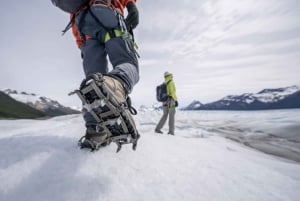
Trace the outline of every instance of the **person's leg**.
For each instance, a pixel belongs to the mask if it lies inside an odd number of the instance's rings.
[[[83,67],[84,72],[86,77],[87,77],[92,74],[95,73],[99,72],[105,74],[108,72],[108,64],[106,56],[107,56],[104,45],[102,44],[96,39],[91,38],[85,41],[81,48],[82,53]]]
[[[127,47],[125,42],[123,38],[117,36],[115,37],[111,36],[110,40],[106,41],[104,40],[108,30],[112,32],[113,34],[115,30],[121,31],[118,14],[116,16],[116,12],[111,9],[106,7],[96,6],[91,6],[90,12],[86,14],[82,22],[81,31],[85,34],[94,38],[96,38],[105,46],[105,50],[109,57],[111,63],[113,67],[112,71],[107,74],[116,77],[123,82],[127,93],[130,93],[132,90],[134,85],[138,82],[139,78],[139,70],[137,58],[134,52],[130,51]]]
[[[168,115],[169,111],[168,106],[163,106],[163,115],[160,120],[156,127],[155,132],[162,133],[161,130],[163,127],[168,117]]]
[[[124,83],[126,88],[127,93],[130,93],[132,91],[133,87],[139,80],[139,71],[138,62],[136,57],[134,53],[129,51],[126,46],[124,41],[122,38],[118,37],[119,38],[113,38],[105,44],[106,49],[111,63],[113,67],[113,69],[109,74],[116,76],[121,79]]]
[[[88,76],[93,73],[92,79],[97,80],[96,84],[99,89],[95,89],[93,84],[92,88],[85,88],[84,93],[95,93],[97,102],[92,100],[92,103],[87,105],[92,111],[93,117],[87,111],[85,115],[87,125],[97,122],[94,118],[102,121],[100,125],[103,126],[104,131],[111,137],[122,136],[126,138],[125,143],[132,143],[134,150],[139,137],[132,115],[134,110],[128,100],[127,96],[138,81],[139,77],[137,60],[134,53],[127,51],[124,40],[120,37],[112,37],[108,42],[103,42],[108,29],[112,31],[118,28],[118,22],[117,17],[113,11],[107,8],[91,8],[94,15],[88,13],[85,18],[84,22],[85,26],[82,29],[83,33],[97,39],[99,46],[95,43],[87,44],[91,47],[86,52],[90,52],[98,55],[102,55],[101,59],[104,55],[108,54],[113,67],[112,72],[107,72],[107,61],[105,60],[106,69],[96,66],[104,66],[104,61],[96,58],[89,58],[92,60],[86,60],[88,67],[84,67],[86,76]],[[101,23],[96,23],[99,19],[106,28],[101,27]],[[105,47],[97,53],[97,47],[101,47]],[[113,123],[118,120],[121,120],[122,122]],[[83,58],[85,58],[86,54],[83,54]],[[118,146],[121,144],[118,140]],[[94,20],[96,16],[98,20]],[[100,74],[93,74],[94,73],[102,73]],[[94,47],[94,51],[89,51],[93,49]]]
[[[86,78],[88,78],[92,75],[96,73],[102,73],[104,74],[108,72],[108,69],[105,49],[104,45],[100,43],[97,39],[87,39],[81,48],[83,63],[83,68]],[[81,147],[84,148],[84,147],[94,149],[98,149],[105,144],[105,140],[107,139],[108,135],[104,130],[104,128],[99,126],[97,121],[87,108],[83,107],[82,111],[85,122],[86,130],[85,135],[85,139],[83,140],[80,139]],[[84,87],[86,79],[84,80],[82,84]]]
[[[139,78],[138,62],[135,53],[129,50],[126,45],[125,41],[122,36],[120,37],[116,36],[112,36],[111,32],[119,31],[121,30],[120,25],[118,18],[112,10],[100,9],[98,13],[96,9],[95,10],[98,18],[106,28],[110,30],[110,39],[104,42],[106,52],[112,65],[113,70],[109,72],[103,76],[103,85],[101,86],[102,90],[107,92],[109,99],[108,101],[113,104],[116,108],[110,108],[110,112],[114,114],[109,117],[113,119],[118,116],[121,111],[122,128],[119,128],[119,126],[115,125],[108,128],[113,136],[122,135],[128,133],[136,140],[140,137],[139,136],[134,120],[132,116],[136,113],[135,109],[131,105],[131,101],[128,101],[128,95],[132,90],[135,84],[138,82]],[[103,32],[103,30],[99,30],[99,31],[96,35],[99,40],[103,41],[108,32]],[[121,105],[126,106],[120,108],[115,105]],[[106,114],[103,112],[100,116]],[[100,110],[105,111],[105,109],[103,108]]]
[[[104,48],[104,45],[99,42],[98,40],[94,39],[88,39],[90,40],[86,40],[82,47],[81,47],[83,63],[83,67],[85,75],[85,77],[87,77],[95,73],[99,72],[105,74],[108,72],[108,67],[106,55],[107,55]],[[83,109],[83,116],[87,127],[90,126],[95,126],[97,123],[94,117],[84,108]]]
[[[175,107],[174,109],[173,107],[169,109],[169,130],[168,134],[170,134],[174,135],[175,123],[175,114],[176,112]]]

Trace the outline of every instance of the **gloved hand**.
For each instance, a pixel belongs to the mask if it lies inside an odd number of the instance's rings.
[[[139,13],[137,8],[135,4],[136,3],[130,2],[126,5],[126,6],[128,13],[128,14],[125,20],[127,27],[129,30],[132,29],[136,28],[137,24],[138,26],[139,20]]]
[[[178,101],[175,101],[175,107],[178,107]]]

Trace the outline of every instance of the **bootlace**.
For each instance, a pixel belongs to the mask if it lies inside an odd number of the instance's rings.
[[[126,101],[128,109],[132,115],[136,115],[137,114],[137,110],[132,106],[132,102],[130,97],[128,95]]]

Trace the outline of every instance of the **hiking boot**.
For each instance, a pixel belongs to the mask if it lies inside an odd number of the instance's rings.
[[[134,120],[132,116],[132,113],[135,113],[136,115],[136,111],[133,112],[129,110],[132,109],[131,102],[130,100],[127,96],[124,88],[121,82],[121,81],[118,80],[112,77],[106,76],[104,76],[104,85],[106,85],[111,91],[113,95],[116,99],[120,106],[121,105],[128,105],[123,109],[125,109],[124,112],[125,112],[124,117],[127,116],[128,118],[127,120],[125,119],[123,120],[127,121],[126,124],[131,127],[133,127],[129,129],[132,131],[136,131],[136,126]]]
[[[155,133],[163,134],[163,132],[161,130],[155,129]]]
[[[169,135],[176,135],[172,132],[168,132]]]
[[[108,135],[107,135],[102,127],[98,128],[95,126],[88,126],[86,130],[86,134],[79,140],[79,146],[82,148],[88,148],[92,150],[97,150],[102,146],[106,146],[107,144],[107,139]]]
[[[122,81],[119,80],[113,77],[107,76],[103,76],[104,82],[104,89],[106,85],[108,89],[107,96],[111,95],[110,102],[115,105],[116,109],[114,116],[119,116],[120,122],[115,124],[112,126],[107,126],[108,130],[112,133],[113,136],[124,136],[124,138],[114,142],[118,145],[117,153],[121,148],[122,144],[133,143],[133,149],[135,150],[137,145],[137,141],[140,137],[136,128],[135,122],[132,116],[133,115],[137,114],[137,112],[131,105],[131,100],[127,95],[124,87]]]
[[[135,150],[139,136],[134,120],[132,116],[133,115],[137,114],[136,110],[132,107],[130,99],[127,95],[122,81],[114,77],[108,76],[97,73],[91,75],[88,79],[84,80],[81,86],[79,91],[75,91],[82,101],[83,102],[83,106],[96,120],[98,125],[103,128],[108,137],[108,142],[115,142],[119,147],[124,144],[133,143],[133,149]]]
[[[97,131],[96,126],[88,126],[86,130],[86,133],[85,138],[89,140],[92,140],[98,143],[103,143],[108,136],[107,135],[104,131],[104,129],[100,127]]]

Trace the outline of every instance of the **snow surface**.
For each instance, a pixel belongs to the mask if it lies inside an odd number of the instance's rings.
[[[80,150],[77,146],[77,141],[84,132],[83,121],[80,115],[63,116],[45,120],[0,120],[0,200],[7,201],[99,201],[197,201],[298,201],[300,196],[300,163],[269,155],[222,137],[222,130],[229,132],[228,128],[235,128],[234,135],[239,131],[241,135],[249,134],[251,130],[259,130],[260,135],[293,125],[299,125],[300,119],[300,110],[280,110],[264,112],[189,112],[177,111],[176,118],[176,136],[155,134],[153,130],[162,113],[154,111],[141,112],[135,117],[138,128],[142,136],[139,142],[137,150],[133,151],[129,145],[123,146],[121,152],[115,153],[117,147],[113,144],[93,153],[86,150]],[[167,126],[162,130],[167,133]],[[286,128],[286,135],[291,130]],[[296,130],[292,136],[296,136]]]

